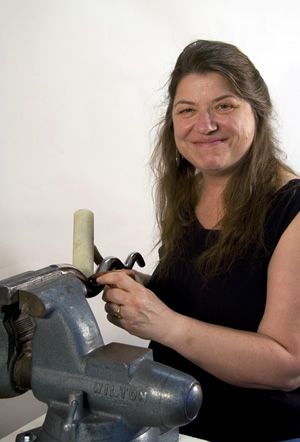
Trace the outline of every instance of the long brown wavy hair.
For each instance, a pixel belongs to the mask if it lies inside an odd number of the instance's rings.
[[[201,256],[199,262],[205,276],[210,276],[228,271],[237,257],[255,247],[263,244],[263,226],[270,202],[281,184],[283,172],[294,173],[281,159],[282,153],[277,144],[272,126],[272,105],[268,89],[260,74],[248,57],[232,44],[217,41],[197,40],[186,47],[179,56],[169,80],[166,112],[158,127],[157,142],[151,158],[151,165],[156,178],[155,188],[157,219],[160,231],[160,242],[163,246],[162,260],[166,260],[180,245],[180,239],[186,226],[195,220],[195,207],[200,197],[202,176],[189,162],[179,156],[174,138],[172,112],[177,86],[183,77],[192,73],[200,73],[217,72],[224,76],[230,83],[238,96],[250,103],[256,119],[256,133],[251,147],[239,163],[230,178],[223,193],[224,215],[219,225],[220,229],[217,242]]]

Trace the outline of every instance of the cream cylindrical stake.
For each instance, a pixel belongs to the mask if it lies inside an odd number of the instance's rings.
[[[73,265],[77,268],[88,277],[93,274],[94,264],[94,214],[90,210],[84,209],[79,209],[74,213],[73,226]]]

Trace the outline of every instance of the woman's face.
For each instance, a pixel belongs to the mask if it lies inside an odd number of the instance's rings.
[[[228,80],[216,71],[203,74],[189,74],[182,78],[177,87],[172,114],[175,140],[178,150],[184,158],[205,175],[229,175],[236,164],[250,148],[254,137],[256,127],[254,114],[250,104],[236,94]]]

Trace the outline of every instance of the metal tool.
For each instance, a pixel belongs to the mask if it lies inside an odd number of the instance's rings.
[[[142,256],[139,252],[133,252],[129,254],[124,263],[117,257],[110,256],[102,259],[97,268],[95,273],[88,278],[88,286],[89,284],[88,290],[87,297],[92,297],[97,295],[103,290],[104,286],[97,283],[96,279],[102,272],[106,272],[114,270],[128,269],[132,269],[136,262],[140,267],[145,267],[145,262]]]
[[[195,418],[202,403],[202,394],[200,384],[189,375],[153,361],[151,349],[116,343],[104,344],[98,325],[86,299],[90,283],[84,275],[71,265],[53,265],[36,271],[28,272],[0,281],[0,398],[17,396],[31,389],[35,397],[49,406],[43,426],[19,435],[16,440],[20,442],[30,441],[45,442],[101,442],[173,442],[178,440],[178,427],[186,424]],[[137,256],[125,261],[125,266],[132,266]]]

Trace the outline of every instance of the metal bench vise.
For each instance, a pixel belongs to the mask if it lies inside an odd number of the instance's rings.
[[[0,281],[0,397],[5,398],[17,396],[30,388],[37,399],[47,404],[48,408],[43,426],[18,436],[16,441],[59,442],[105,442],[151,441],[173,442],[178,440],[179,427],[188,423],[196,417],[202,402],[202,394],[200,384],[189,375],[153,361],[151,349],[116,343],[104,345],[98,325],[86,299],[87,289],[84,280],[75,268],[54,265],[35,271],[25,273]]]

